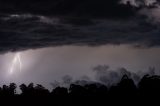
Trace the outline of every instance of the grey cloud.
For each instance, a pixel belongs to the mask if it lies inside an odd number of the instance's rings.
[[[96,0],[55,0],[32,0],[22,0],[24,1],[18,0],[0,0],[0,12],[5,13],[13,13],[11,14],[18,13],[28,13],[46,15],[67,16],[74,16],[83,17],[81,16],[88,17],[96,17],[119,18],[129,17],[134,15],[135,8],[134,10],[132,6],[120,4],[119,3],[120,0],[100,0],[102,1]]]
[[[91,19],[88,21],[92,24],[88,24],[86,20],[82,26],[77,23],[67,22],[68,19],[64,19],[60,18],[31,15],[10,15],[8,16],[4,16],[0,18],[0,49],[1,53],[11,51],[16,51],[39,48],[55,46],[70,45],[74,45],[81,46],[85,45],[90,46],[96,46],[109,44],[118,45],[123,44],[127,44],[139,47],[147,47],[160,46],[160,37],[159,26],[147,20],[147,18],[143,17],[136,17],[131,19],[125,20],[120,20],[98,19]],[[85,19],[82,20],[77,18],[75,20],[80,22],[85,20]]]
[[[66,74],[63,78],[62,76],[63,83],[68,85],[72,83],[73,79],[71,76],[67,75]]]
[[[159,75],[159,72],[158,74],[154,67],[150,67],[146,72],[139,72],[135,73],[130,71],[125,68],[122,67],[122,68],[112,70],[111,68],[110,70],[110,67],[106,65],[99,65],[93,68],[93,72],[95,72],[95,76],[97,81],[102,83],[103,84],[110,86],[111,85],[117,84],[121,79],[124,75],[127,75],[128,77],[133,79],[135,83],[135,84],[139,84],[138,83],[143,76],[146,75]]]

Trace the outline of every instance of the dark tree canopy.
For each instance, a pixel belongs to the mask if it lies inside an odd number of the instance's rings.
[[[102,84],[98,83],[89,83],[82,86],[83,85],[74,84],[76,83],[71,84],[69,88],[61,87],[60,86],[53,89],[51,92],[40,84],[35,85],[32,83],[28,84],[30,85],[21,84],[19,87],[22,92],[19,94],[16,93],[16,89],[17,87],[15,83],[11,83],[9,86],[5,85],[3,85],[2,89],[0,86],[0,97],[2,100],[5,99],[14,101],[19,100],[23,101],[24,103],[27,99],[28,103],[43,104],[58,104],[73,105],[79,103],[80,105],[91,104],[107,104],[111,103],[113,104],[122,102],[122,104],[129,101],[135,103],[141,102],[143,103],[147,103],[146,99],[147,101],[149,98],[149,101],[155,100],[156,97],[160,95],[160,76],[153,76],[145,75],[141,80],[138,85],[135,85],[133,80],[126,75],[124,75],[117,85],[114,85],[110,87],[108,87]],[[7,103],[12,103],[10,102],[9,102]],[[117,101],[122,101],[120,102]]]

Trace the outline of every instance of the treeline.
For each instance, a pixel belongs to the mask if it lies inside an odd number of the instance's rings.
[[[61,87],[57,87],[50,92],[50,91],[41,85],[37,84],[39,85],[34,86],[33,82],[27,86],[28,85],[23,84],[19,86],[22,93],[20,94],[16,94],[16,84],[12,83],[8,86],[7,85],[3,85],[0,89],[0,97],[5,100],[5,99],[10,100],[28,101],[29,104],[32,100],[32,103],[49,104],[77,104],[81,105],[88,104],[92,104],[117,103],[119,101],[123,102],[121,103],[125,103],[128,101],[135,103],[140,102],[138,101],[148,102],[147,100],[151,101],[155,98],[160,95],[160,76],[153,76],[145,75],[138,84],[139,85],[135,85],[134,81],[126,75],[124,75],[120,81],[120,82],[115,85],[108,87],[102,84],[98,83],[93,83],[82,85],[75,84],[71,84],[69,88]]]

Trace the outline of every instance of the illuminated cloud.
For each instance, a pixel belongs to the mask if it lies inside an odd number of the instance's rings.
[[[20,53],[16,53],[11,64],[11,66],[9,70],[9,74],[13,74],[15,70],[15,67],[18,67],[18,71],[19,69],[21,73],[22,66],[21,57]]]

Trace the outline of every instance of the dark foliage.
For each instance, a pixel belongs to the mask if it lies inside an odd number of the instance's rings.
[[[116,104],[124,104],[128,102],[136,103],[141,102],[147,103],[149,101],[156,100],[156,97],[160,95],[160,76],[153,76],[145,75],[141,80],[137,86],[135,85],[133,80],[126,75],[124,75],[119,83],[116,85],[109,87],[99,83],[94,83],[83,85],[71,84],[69,88],[59,87],[58,87],[54,89],[50,92],[46,88],[39,84],[38,83],[35,87],[33,83],[30,83],[28,86],[24,84],[20,85],[20,89],[22,92],[21,94],[17,94],[16,91],[16,84],[12,83],[8,86],[4,84],[2,88],[0,88],[0,96],[1,100],[9,100],[13,102],[5,102],[10,104],[15,103],[18,99],[21,103],[22,102],[28,101],[26,103],[39,104],[52,104],[69,105],[73,105],[77,104],[79,105],[104,104],[111,104],[109,103]]]

